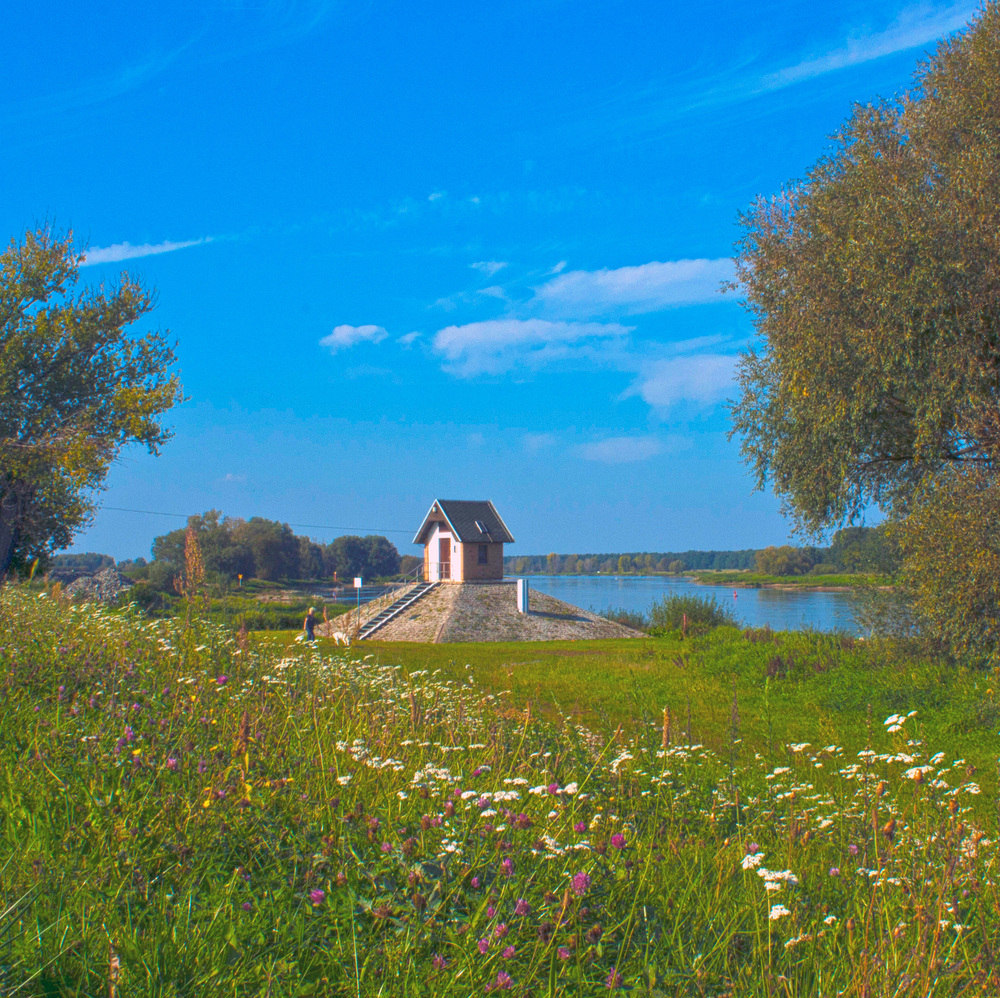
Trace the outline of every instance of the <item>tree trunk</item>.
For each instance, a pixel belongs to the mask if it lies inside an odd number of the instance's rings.
[[[4,579],[13,560],[18,533],[18,527],[23,509],[23,504],[17,488],[9,486],[0,493],[0,583]]]
[[[16,529],[12,518],[7,518],[4,512],[0,512],[0,583],[3,580],[12,561],[16,536]]]

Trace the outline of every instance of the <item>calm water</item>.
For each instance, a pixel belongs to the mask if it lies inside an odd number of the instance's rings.
[[[628,576],[529,576],[529,584],[533,588],[580,607],[598,612],[621,608],[646,614],[654,602],[673,594],[716,598],[723,606],[731,608],[742,625],[758,627],[767,625],[776,630],[810,629],[859,633],[850,605],[850,593],[740,588],[700,585],[683,578]]]

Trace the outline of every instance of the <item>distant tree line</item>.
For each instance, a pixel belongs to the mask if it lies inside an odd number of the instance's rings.
[[[560,554],[513,556],[505,558],[505,570],[513,575],[543,574],[627,574],[676,573],[698,569],[746,569],[754,567],[755,550],[740,551],[696,551],[656,553],[644,552],[589,554]]]
[[[638,552],[594,554],[557,554],[505,557],[505,570],[512,575],[546,574],[677,574],[700,570],[747,570],[769,575],[783,576],[864,572],[891,574],[899,567],[900,556],[897,547],[888,536],[884,527],[849,527],[835,532],[828,547],[802,547],[786,546],[730,551]]]
[[[196,535],[207,579],[213,582],[232,582],[239,577],[277,582],[350,580],[356,576],[372,579],[390,577],[399,573],[401,560],[398,549],[382,535],[357,536],[344,535],[325,545],[295,534],[287,524],[258,517],[247,520],[224,516],[220,511],[211,510],[202,515],[189,517],[187,526],[155,538],[152,547],[152,562],[141,559],[119,563],[119,570],[133,579],[145,581],[155,588],[169,591],[185,563],[184,553],[187,530],[192,528]]]
[[[769,547],[756,552],[754,568],[761,574],[784,576],[811,574],[832,574],[866,572],[891,575],[900,570],[902,559],[898,544],[890,537],[886,528],[847,527],[835,532],[829,547],[795,547],[791,546]]]

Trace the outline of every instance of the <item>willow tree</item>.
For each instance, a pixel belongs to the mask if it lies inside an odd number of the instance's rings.
[[[943,577],[958,577],[982,545],[998,547],[996,516],[1000,451],[1000,5],[990,1],[967,30],[944,41],[917,71],[912,90],[896,100],[856,107],[829,151],[805,177],[774,198],[758,200],[744,216],[736,254],[737,270],[756,329],[756,344],[741,360],[732,424],[760,488],[769,481],[801,528],[814,533],[855,519],[874,503],[901,522],[907,572],[926,618],[937,625],[953,619],[946,637],[953,646],[985,653],[1000,615],[1000,591],[992,599],[971,601],[965,586],[940,586]],[[977,497],[963,507],[958,496]]]
[[[75,531],[88,521],[94,509],[92,494],[103,482],[110,466],[124,446],[137,442],[155,454],[170,435],[158,418],[181,398],[178,378],[169,371],[175,357],[159,333],[131,337],[127,329],[153,308],[154,295],[125,273],[115,286],[77,290],[80,258],[69,233],[62,237],[44,226],[11,243],[0,255],[0,579],[11,568],[69,543]]]

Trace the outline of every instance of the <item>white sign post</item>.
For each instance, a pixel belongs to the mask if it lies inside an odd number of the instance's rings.
[[[529,585],[527,579],[517,579],[517,608],[519,613],[529,614]]]
[[[360,628],[360,599],[363,582],[362,577],[354,577],[353,583],[354,587],[357,591],[357,623]]]

